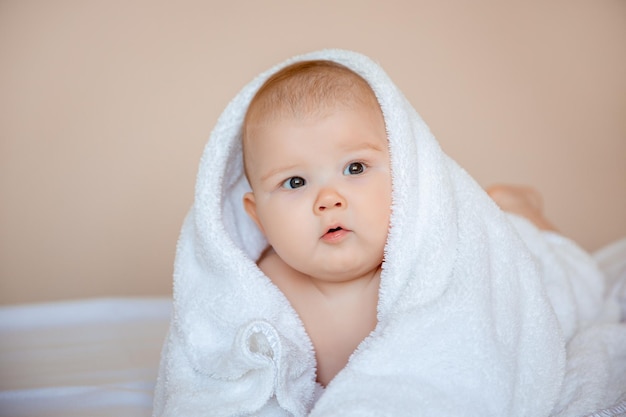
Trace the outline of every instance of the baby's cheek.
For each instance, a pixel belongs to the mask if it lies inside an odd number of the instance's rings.
[[[302,217],[294,208],[284,207],[274,207],[272,211],[267,213],[265,225],[267,237],[271,245],[284,245],[295,244],[301,237],[306,225]]]

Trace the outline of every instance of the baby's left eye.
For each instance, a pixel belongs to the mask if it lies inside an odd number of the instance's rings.
[[[360,162],[353,162],[349,164],[348,164],[345,169],[344,171],[344,175],[357,175],[363,173],[365,169],[365,164],[364,164]]]

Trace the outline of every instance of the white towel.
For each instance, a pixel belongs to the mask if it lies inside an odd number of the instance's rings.
[[[174,314],[162,356],[160,374],[155,395],[154,416],[240,416],[244,415],[291,416],[548,416],[562,399],[566,365],[566,341],[546,290],[538,263],[512,224],[470,176],[443,152],[423,121],[377,63],[355,52],[328,50],[296,57],[260,75],[240,92],[221,115],[206,147],[199,167],[194,204],[185,221],[178,245],[174,277]],[[241,198],[249,188],[242,169],[241,126],[248,104],[260,85],[276,70],[297,60],[331,59],[348,67],[368,81],[377,96],[385,118],[391,156],[393,191],[392,216],[379,292],[378,325],[352,355],[347,365],[321,393],[316,381],[313,347],[297,314],[279,289],[254,264],[267,243],[244,211]],[[575,333],[575,324],[566,331]]]

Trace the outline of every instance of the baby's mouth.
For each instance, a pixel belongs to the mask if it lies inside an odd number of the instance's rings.
[[[347,234],[347,233],[351,231],[340,226],[336,226],[338,227],[329,228],[326,233],[322,236],[322,239],[327,242],[337,242],[343,239]]]

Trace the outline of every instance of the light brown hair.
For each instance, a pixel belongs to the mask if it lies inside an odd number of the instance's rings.
[[[375,96],[369,85],[363,78],[344,66],[331,61],[318,60],[298,62],[286,67],[271,76],[260,88],[250,103],[244,125],[256,118],[282,116],[288,113],[292,116],[301,117],[315,113],[337,103],[350,104],[358,102],[368,104],[377,104]]]

